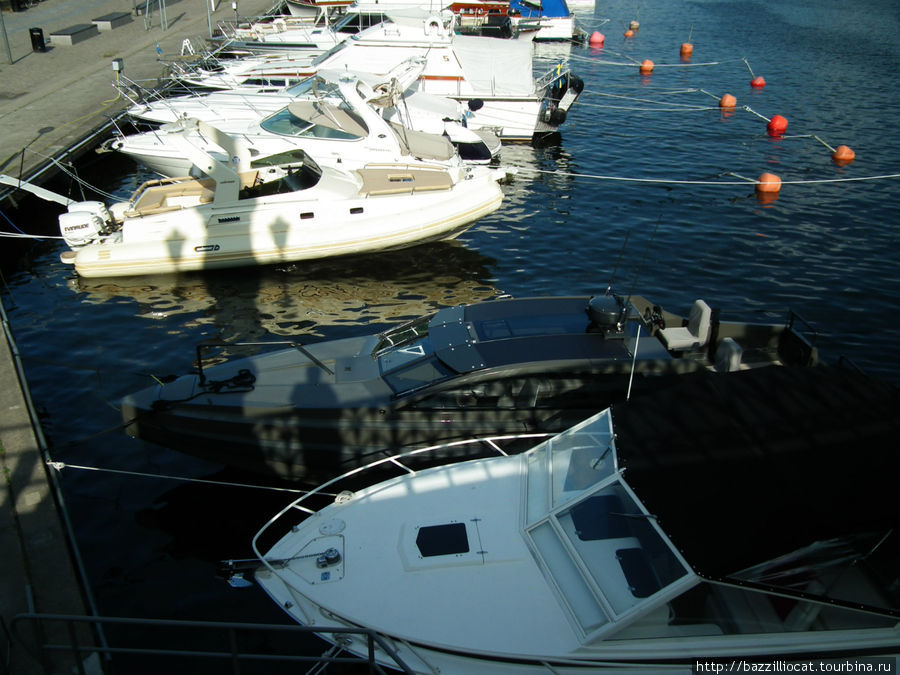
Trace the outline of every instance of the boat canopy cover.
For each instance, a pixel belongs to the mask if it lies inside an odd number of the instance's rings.
[[[731,373],[684,375],[682,383],[612,406],[618,460],[626,481],[698,574],[719,579],[815,542],[865,533],[883,534],[900,525],[900,501],[896,500],[900,429],[900,389],[845,368],[823,366],[812,368],[769,367]]]
[[[520,15],[527,18],[542,17],[569,17],[571,12],[565,0],[511,0],[509,5],[510,11],[516,10],[522,14]]]
[[[533,58],[531,41],[522,40],[505,40],[455,34],[453,42],[454,49],[467,81],[475,92],[488,93],[495,96],[516,96],[529,97],[535,95],[535,83],[532,67]]]

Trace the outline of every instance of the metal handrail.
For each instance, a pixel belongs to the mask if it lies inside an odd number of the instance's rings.
[[[316,634],[318,629],[297,624],[275,624],[257,623],[91,616],[57,614],[25,613],[14,616],[11,626],[12,633],[21,643],[26,644],[20,634],[20,627],[29,624],[44,625],[48,622],[63,622],[73,640],[70,644],[41,644],[37,647],[44,653],[69,653],[77,663],[76,672],[85,675],[84,661],[89,655],[97,653],[107,657],[118,655],[137,655],[184,658],[227,659],[231,663],[232,673],[239,674],[241,662],[277,662],[326,664],[366,664],[371,672],[387,673],[375,658],[376,646],[391,662],[391,666],[409,674],[413,672],[403,661],[392,646],[373,630],[362,628],[328,627],[328,634],[353,634],[364,638],[367,644],[366,656],[358,656],[351,653],[329,651],[321,655],[254,652],[238,650],[237,633],[261,631],[267,633]],[[174,628],[212,631],[223,634],[225,647],[221,651],[184,649],[167,646],[126,646],[107,644],[101,647],[79,643],[75,638],[77,624],[90,624],[94,627],[113,625],[139,627],[143,629],[170,629]]]

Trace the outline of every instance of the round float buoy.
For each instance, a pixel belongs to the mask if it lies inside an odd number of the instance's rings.
[[[841,145],[836,148],[832,154],[833,161],[839,165],[843,165],[851,163],[855,158],[855,153],[852,149],[845,145]]]
[[[692,55],[693,49],[693,45],[687,42],[682,44],[680,50],[680,54],[682,58],[688,58]]]
[[[624,36],[627,38],[632,38],[634,34],[633,30],[629,29],[625,31]]]
[[[750,84],[754,88],[762,88],[767,84],[762,76],[757,76],[752,79]]]
[[[602,47],[605,40],[605,36],[598,31],[593,32],[589,39],[589,45],[596,47]]]
[[[755,187],[756,192],[765,194],[778,193],[781,188],[781,180],[777,175],[770,173],[761,174]]]
[[[782,136],[787,129],[788,123],[787,119],[780,115],[774,115],[769,122],[767,126],[767,131],[769,135],[773,137]]]
[[[629,28],[634,31],[638,30],[640,26],[639,22],[635,20],[632,20],[629,25]]]
[[[654,62],[646,58],[640,65],[640,73],[644,75],[648,75],[652,73],[654,66]]]
[[[725,94],[719,99],[719,104],[720,108],[731,109],[735,107],[737,102],[736,97],[730,94]]]

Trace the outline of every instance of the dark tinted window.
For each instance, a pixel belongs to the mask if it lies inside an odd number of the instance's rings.
[[[417,535],[416,543],[422,556],[426,557],[466,553],[469,552],[468,540],[464,523],[454,523],[434,526],[421,527]]]

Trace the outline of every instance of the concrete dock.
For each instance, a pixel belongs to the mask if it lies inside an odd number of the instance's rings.
[[[43,0],[22,11],[2,11],[0,32],[0,173],[40,183],[53,173],[50,157],[65,157],[91,149],[87,140],[128,104],[114,89],[113,59],[121,59],[126,76],[153,86],[165,68],[161,59],[178,55],[185,38],[202,41],[219,21],[235,18],[232,3],[213,0],[165,0],[165,31],[158,0]],[[3,481],[0,506],[0,673],[22,674],[79,672],[67,654],[38,658],[33,652],[36,643],[69,644],[69,637],[62,625],[37,635],[30,624],[18,639],[10,634],[12,618],[23,613],[90,615],[93,610],[90,591],[81,573],[76,542],[72,542],[47,460],[41,429],[33,411],[14,336],[3,307],[0,341],[0,469]],[[262,15],[279,4],[273,0],[237,0],[241,17]],[[42,30],[45,51],[36,50],[32,37],[34,27]],[[82,644],[90,644],[93,636],[84,631],[77,637]],[[9,201],[0,201],[3,211],[15,208]],[[52,34],[69,35],[70,39],[51,39]],[[9,191],[0,185],[0,198]]]
[[[117,75],[112,62],[121,58],[123,76],[152,87],[164,71],[166,59],[176,59],[186,38],[201,44],[219,22],[235,18],[231,0],[73,0],[41,0],[25,11],[3,11],[0,31],[0,173],[41,181],[40,168],[47,164],[47,158],[66,152],[128,105],[113,85]],[[237,13],[242,17],[260,16],[280,4],[277,0],[237,0]],[[36,51],[31,30],[40,29],[46,51]],[[4,27],[9,50],[4,50]]]

